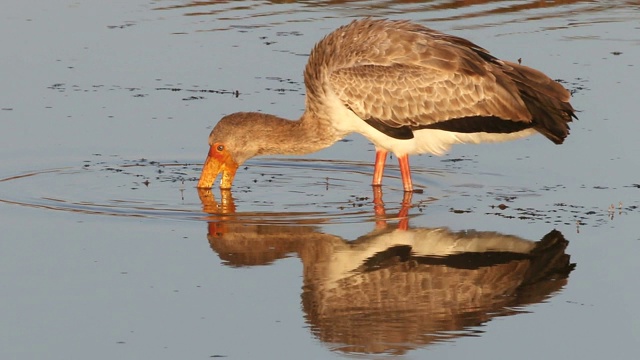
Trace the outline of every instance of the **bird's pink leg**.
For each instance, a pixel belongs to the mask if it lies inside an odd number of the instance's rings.
[[[378,149],[376,151],[376,155],[374,169],[373,181],[372,185],[376,186],[380,186],[382,184],[382,180],[384,168],[387,156],[387,151]]]
[[[405,192],[412,192],[413,190],[409,161],[408,159],[409,157],[406,153],[405,155],[398,157],[403,186]]]

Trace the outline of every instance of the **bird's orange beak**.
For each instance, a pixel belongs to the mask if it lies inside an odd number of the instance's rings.
[[[227,150],[217,144],[210,146],[210,150],[204,164],[202,171],[201,176],[197,185],[198,188],[211,188],[213,185],[218,174],[222,173],[220,185],[220,189],[230,189],[235,175],[239,165],[235,162]]]

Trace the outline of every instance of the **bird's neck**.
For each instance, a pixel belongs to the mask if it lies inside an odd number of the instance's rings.
[[[299,120],[290,120],[271,115],[264,114],[262,119],[265,131],[263,138],[263,143],[258,155],[302,155],[318,151],[330,146],[341,138],[326,122],[319,119],[306,112]]]

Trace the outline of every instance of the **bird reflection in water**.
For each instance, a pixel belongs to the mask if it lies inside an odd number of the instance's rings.
[[[406,193],[398,217],[398,223],[392,226],[386,214],[381,192],[378,186],[374,191],[375,230],[352,241],[322,232],[319,226],[299,224],[293,217],[289,224],[261,224],[249,221],[236,211],[231,192],[222,192],[221,202],[217,202],[209,190],[198,190],[205,212],[210,214],[208,237],[211,247],[227,265],[235,267],[265,265],[295,253],[303,263],[302,309],[314,335],[337,352],[353,353],[402,354],[419,347],[464,336],[474,336],[482,332],[478,327],[495,317],[512,315],[526,311],[523,306],[544,301],[566,285],[568,276],[575,266],[565,252],[568,242],[558,230],[552,230],[537,242],[495,232],[465,231],[452,231],[446,228],[410,228],[408,215],[411,204],[411,193]]]

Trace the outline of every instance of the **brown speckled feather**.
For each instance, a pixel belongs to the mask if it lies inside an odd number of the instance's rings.
[[[392,137],[403,138],[402,131],[410,138],[414,130],[430,128],[461,132],[508,132],[533,127],[556,143],[560,143],[568,134],[568,123],[574,115],[574,110],[568,102],[570,95],[566,89],[540,72],[524,66],[499,60],[480,47],[464,39],[444,34],[410,22],[367,19],[353,22],[336,30],[318,43],[312,52],[305,73],[308,94],[307,105],[321,105],[328,90],[334,92],[341,101],[359,117],[377,129]],[[321,106],[316,111],[321,113]]]

